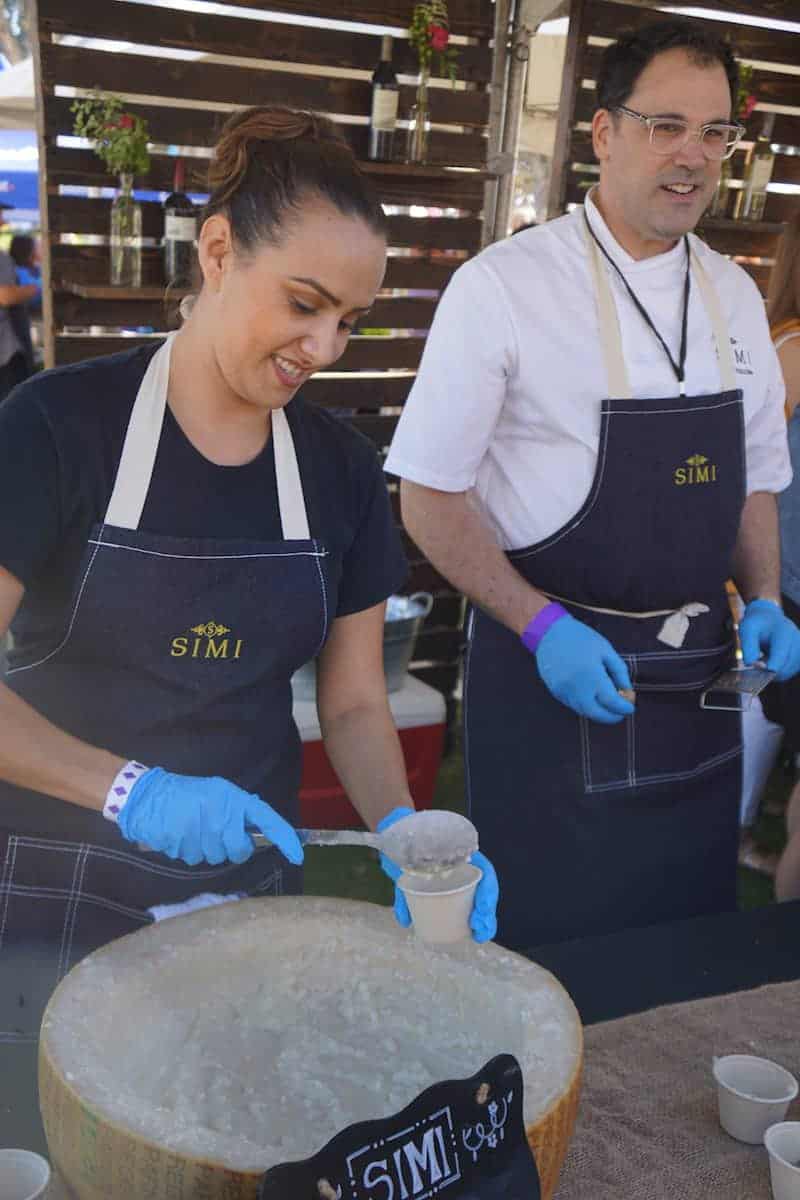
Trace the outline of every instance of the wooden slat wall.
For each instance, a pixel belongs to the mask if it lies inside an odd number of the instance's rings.
[[[218,131],[233,108],[272,101],[317,109],[337,119],[359,158],[365,160],[371,72],[380,53],[378,35],[308,26],[305,17],[378,24],[406,30],[411,0],[247,0],[247,7],[291,15],[291,23],[244,19],[233,0],[222,0],[229,13],[192,13],[118,0],[37,0],[35,58],[37,81],[46,288],[45,309],[47,365],[67,363],[131,347],[141,340],[122,329],[166,330],[174,325],[177,296],[165,296],[158,241],[163,230],[160,204],[143,204],[143,236],[153,241],[143,249],[143,292],[138,298],[116,295],[108,284],[109,200],[61,194],[65,186],[113,187],[117,182],[90,150],[58,145],[59,136],[72,134],[71,98],[62,89],[102,89],[126,96],[126,107],[148,119],[153,145],[195,147],[200,154],[186,159],[192,190],[205,191],[205,166]],[[386,448],[413,379],[438,297],[455,268],[481,246],[494,13],[492,0],[449,0],[452,33],[471,40],[458,48],[458,88],[432,86],[430,162],[423,167],[364,163],[386,205],[439,207],[448,214],[421,220],[401,212],[390,216],[390,256],[385,288],[370,317],[370,326],[388,331],[387,336],[354,338],[336,369],[346,378],[314,378],[304,392],[320,404],[343,410],[382,450]],[[451,697],[460,671],[463,601],[405,538],[412,565],[409,589],[433,591],[436,604],[419,640],[414,670]],[[173,162],[165,152],[153,152],[148,177],[136,179],[138,188],[170,190]],[[133,42],[133,53],[111,53],[99,47],[63,44],[65,36]],[[416,62],[406,39],[395,38],[394,59],[398,74],[413,76]],[[193,51],[214,57],[209,61],[158,58],[152,47]],[[401,85],[400,117],[406,117],[415,96],[411,82]],[[423,297],[391,295],[392,288],[429,292]]]
[[[571,0],[570,25],[550,201],[550,216],[563,212],[568,204],[582,202],[587,186],[597,179],[597,170],[588,129],[595,107],[594,81],[603,46],[593,39],[615,39],[622,29],[635,28],[665,14],[631,0]],[[800,65],[800,33],[762,28],[754,25],[726,23],[722,15],[718,18],[693,18],[728,37],[738,58],[760,63],[753,71],[751,88],[760,103],[747,123],[748,138],[754,139],[760,130],[764,106],[781,105],[791,110],[777,115],[772,141],[786,150],[777,154],[772,180],[773,184],[800,184],[800,74],[779,70],[783,67]],[[763,222],[759,224],[705,219],[698,231],[716,250],[739,259],[765,295],[777,239],[784,221],[800,206],[800,195],[771,191],[768,198]],[[752,16],[768,16],[797,21],[800,11],[795,0],[744,1],[731,5],[725,5]],[[741,180],[746,154],[742,149],[733,158],[733,180]]]

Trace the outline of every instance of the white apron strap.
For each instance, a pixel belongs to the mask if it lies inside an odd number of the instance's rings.
[[[598,248],[585,221],[584,231],[589,251],[589,262],[593,277],[599,320],[601,342],[606,368],[609,397],[613,399],[631,399],[632,395],[627,371],[624,359],[618,313],[608,280],[607,273]]]
[[[113,490],[105,518],[105,524],[135,531],[138,527],[148,492],[162,428],[168,388],[171,348],[174,335],[170,335],[151,359],[139,388],[129,422]]]
[[[692,248],[691,253],[691,264],[703,301],[711,322],[717,349],[723,391],[735,391],[737,386],[734,357],[727,326],[716,291],[698,257]]]
[[[608,377],[610,398],[631,399],[631,392],[624,360],[618,314],[609,283],[606,269],[595,241],[584,221],[584,230],[590,253],[589,258],[594,280],[600,327],[601,339]],[[737,386],[733,353],[725,319],[715,290],[695,252],[691,250],[691,267],[711,322],[718,353],[722,387],[726,391],[735,390]]]
[[[139,388],[129,422],[112,494],[105,517],[106,525],[131,530],[138,529],[149,489],[161,434],[167,399],[171,350],[175,334],[170,334],[151,360]],[[272,413],[272,431],[280,518],[284,540],[309,540],[310,534],[302,485],[290,427],[284,411],[280,409]]]
[[[781,335],[775,340],[774,345],[776,351],[780,349],[783,345],[792,340],[800,338],[800,329],[795,330],[790,330]]]
[[[310,534],[302,484],[292,434],[286,414],[282,408],[272,411],[272,430],[279,509],[284,540],[309,540]]]

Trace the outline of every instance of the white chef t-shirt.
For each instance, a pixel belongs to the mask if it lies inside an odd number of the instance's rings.
[[[590,489],[597,461],[602,400],[609,394],[588,255],[582,207],[568,215],[495,243],[457,270],[438,306],[417,377],[399,422],[385,466],[387,471],[428,487],[450,492],[472,491],[503,549],[523,549],[551,535],[579,510]],[[786,435],[783,378],[770,335],[762,296],[746,272],[690,234],[691,243],[718,294],[734,352],[737,384],[743,391],[748,493],[782,491],[792,478]],[[589,196],[585,205],[592,227],[646,309],[677,362],[679,356],[686,256],[683,241],[662,254],[636,262],[615,240]],[[678,381],[663,349],[638,312],[614,269],[604,261],[619,316],[625,361],[634,398],[646,401],[679,395]],[[710,318],[695,282],[690,295],[685,387],[689,397],[723,390]]]

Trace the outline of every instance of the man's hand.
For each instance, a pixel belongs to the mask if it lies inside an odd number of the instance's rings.
[[[800,671],[800,630],[783,612],[778,604],[768,599],[755,599],[748,603],[739,626],[739,634],[744,664],[748,666],[763,657],[768,670],[775,671],[779,681],[788,680]]]
[[[635,706],[618,694],[620,690],[632,691],[632,686],[627,666],[608,640],[585,624],[566,613],[551,625],[539,643],[535,656],[541,678],[554,697],[577,713],[602,723],[614,724],[633,714]]]

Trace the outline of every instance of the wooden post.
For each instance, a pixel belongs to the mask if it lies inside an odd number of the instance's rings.
[[[38,154],[38,186],[41,240],[42,310],[42,327],[45,368],[55,364],[55,354],[51,254],[51,235],[49,225],[48,180],[47,167],[44,94],[45,82],[43,77],[40,47],[41,32],[39,23],[38,0],[29,0],[31,46],[34,71],[35,113]]]
[[[569,24],[555,141],[548,205],[548,218],[552,219],[563,213],[567,181],[577,90],[580,84],[579,72],[586,35],[586,20],[587,0],[570,0]]]
[[[492,77],[490,87],[490,105],[487,135],[487,164],[490,170],[495,170],[502,165],[500,158],[502,149],[507,78],[510,51],[509,42],[509,30],[511,15],[511,0],[496,0],[494,24],[494,47]],[[485,185],[484,219],[482,247],[494,240],[495,216],[500,180],[492,180]]]

